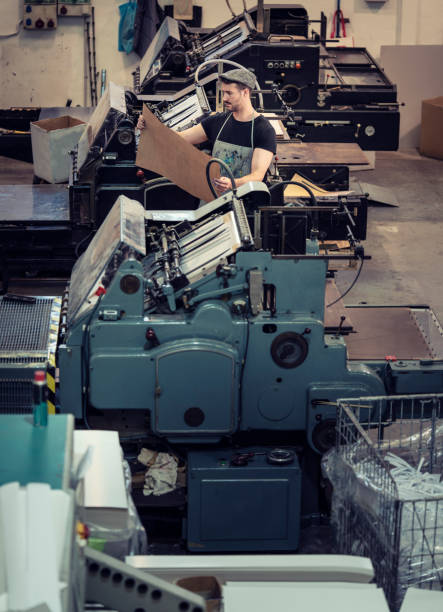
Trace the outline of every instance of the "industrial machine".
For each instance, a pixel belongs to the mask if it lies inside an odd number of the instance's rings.
[[[138,102],[133,95],[110,82],[108,90],[89,120],[89,126],[79,143],[78,150],[72,152],[72,170],[69,185],[47,184],[4,186],[0,200],[0,254],[2,290],[7,291],[10,277],[55,277],[68,278],[76,259],[84,251],[119,196],[124,195],[143,204],[146,209],[154,210],[171,208],[189,210],[198,207],[198,200],[169,181],[147,170],[142,170],[135,165],[136,143],[134,128],[136,122]],[[184,129],[203,116],[210,109],[204,88],[197,88],[196,92],[173,104],[151,105],[152,110],[160,120],[174,130]],[[315,175],[309,177],[337,189],[349,189],[347,168],[318,168]],[[339,216],[334,214],[334,221],[331,227],[330,211],[342,205],[331,193],[332,198],[319,203],[333,207],[321,219],[321,238],[338,239],[335,230]],[[297,169],[297,165],[284,163],[277,174],[273,168],[272,182],[290,178]],[[304,252],[306,233],[304,220],[298,234],[292,233],[292,240],[298,243],[296,252]],[[350,211],[356,207],[363,212],[367,208],[364,195],[351,197]],[[359,239],[363,239],[366,226],[366,214],[359,214]],[[273,194],[273,204],[283,205],[282,190]],[[267,245],[277,252],[286,253],[271,240]],[[251,222],[253,214],[251,207],[247,212]],[[345,231],[340,234],[340,239],[348,239]],[[296,211],[291,211],[291,218],[295,221]],[[345,203],[349,200],[343,197],[340,202]]]
[[[134,130],[137,116],[134,112],[134,97],[111,82],[107,91],[89,119],[89,127],[79,143],[78,150],[72,152],[72,168],[69,186],[62,184],[11,185],[3,187],[0,202],[0,270],[3,292],[7,291],[9,279],[18,276],[68,277],[77,258],[83,251],[120,194],[136,199],[151,208],[168,206],[166,196],[180,202],[183,208],[194,208],[199,201],[174,185],[168,184],[167,195],[163,188],[165,181],[152,172],[139,169],[135,164],[136,146]],[[155,191],[155,199],[150,197]]]
[[[365,150],[394,150],[398,147],[399,117],[396,88],[366,49],[358,47],[342,48],[328,44],[323,23],[320,35],[315,35],[311,40],[307,36],[307,14],[293,22],[304,28],[302,36],[282,33],[282,18],[269,21],[269,28],[275,27],[278,32],[263,33],[252,20],[248,11],[220,26],[210,35],[204,36],[189,32],[170,16],[165,19],[134,74],[134,90],[140,100],[153,103],[168,101],[175,103],[204,87],[211,101],[217,99],[218,93],[215,86],[217,74],[237,64],[250,69],[257,77],[257,90],[260,94],[255,105],[258,109],[279,114],[284,120],[290,136],[303,139],[307,142],[356,142]],[[289,13],[293,10],[289,7],[279,11]]]
[[[443,388],[441,329],[429,308],[409,308],[387,314],[394,333],[365,350],[364,339],[353,325],[342,326],[345,318],[359,317],[360,326],[373,328],[374,320],[355,310],[325,308],[327,267],[333,258],[319,255],[316,228],[310,232],[304,254],[277,254],[256,247],[257,232],[251,232],[245,209],[269,204],[269,192],[263,184],[249,183],[195,211],[145,211],[142,205],[121,195],[89,246],[74,268],[62,311],[61,343],[58,350],[60,374],[60,409],[93,426],[115,426],[149,435],[152,443],[176,453],[187,465],[187,499],[182,497],[187,548],[193,552],[295,550],[298,545],[301,519],[317,509],[318,479],[314,471],[322,453],[334,443],[336,400],[342,397],[362,397],[409,392],[437,392]],[[400,317],[403,343],[399,346],[393,316]],[[349,256],[362,260],[364,254],[358,250]]]

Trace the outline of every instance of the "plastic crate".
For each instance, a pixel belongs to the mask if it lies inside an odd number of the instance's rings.
[[[441,475],[443,468],[443,395],[413,395],[407,396],[379,397],[339,400],[336,447],[324,460],[324,468],[334,487],[332,507],[332,522],[336,531],[338,551],[342,553],[368,556],[372,561],[378,586],[383,588],[391,610],[395,612],[399,609],[407,588],[411,586],[443,590],[443,496],[415,494],[416,499],[409,499],[413,494],[406,492],[403,484],[400,489],[393,475],[388,453],[401,457],[418,471]]]

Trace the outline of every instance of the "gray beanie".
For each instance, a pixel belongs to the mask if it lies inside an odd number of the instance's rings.
[[[254,74],[250,71],[244,68],[237,68],[228,71],[220,75],[221,79],[226,81],[231,82],[242,84],[250,88],[250,89],[254,89],[256,82],[256,78]]]

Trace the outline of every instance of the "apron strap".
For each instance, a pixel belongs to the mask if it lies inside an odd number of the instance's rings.
[[[254,148],[254,125],[255,117],[253,112],[252,116],[251,135],[251,145],[252,151]],[[229,119],[230,119],[233,113],[230,113],[222,125],[218,133],[214,142],[214,145],[217,140],[219,140],[221,133]]]
[[[214,142],[214,145],[216,141],[219,140],[220,135],[223,129],[228,121],[232,115],[232,113],[230,113],[222,125],[220,129]]]

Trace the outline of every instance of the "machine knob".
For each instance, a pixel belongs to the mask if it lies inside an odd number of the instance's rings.
[[[67,10],[66,6],[62,6],[60,10],[60,12],[62,15],[66,15],[67,11]]]
[[[145,174],[143,170],[139,169],[136,173],[137,178],[141,180],[144,180],[145,176]]]
[[[267,453],[267,462],[272,465],[287,465],[293,463],[295,456],[294,451],[280,448],[275,448]]]
[[[300,62],[296,62],[295,67],[298,70],[302,68],[300,67],[302,67]]]
[[[160,345],[160,343],[153,328],[149,327],[146,331],[146,334],[145,334],[148,346],[145,348],[153,348]]]
[[[32,12],[32,6],[28,5],[27,7],[26,5],[26,12],[28,13]]]
[[[49,21],[48,19],[47,26],[49,28],[53,28],[55,25],[54,21],[51,18]]]
[[[44,23],[42,19],[40,17],[35,23],[36,28],[42,28],[44,27]]]

